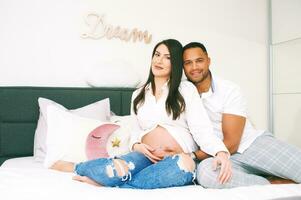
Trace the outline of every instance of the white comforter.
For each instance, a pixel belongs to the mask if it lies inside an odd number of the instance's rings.
[[[4,166],[0,167],[0,198],[3,199],[34,200],[51,200],[72,199],[84,199],[88,200],[119,199],[144,200],[151,199],[155,200],[162,199],[170,200],[179,199],[191,200],[200,199],[207,200],[211,199],[240,200],[251,200],[270,199],[284,197],[299,197],[301,200],[301,184],[272,185],[262,186],[241,187],[232,189],[205,189],[200,186],[190,186],[173,188],[150,190],[138,190],[113,188],[97,187],[72,180],[73,173],[66,173],[45,169],[34,163],[21,165],[20,162],[9,162],[4,164]]]

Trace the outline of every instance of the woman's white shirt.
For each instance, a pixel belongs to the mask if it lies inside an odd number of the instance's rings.
[[[176,120],[172,120],[172,114],[168,115],[165,107],[165,103],[168,95],[168,87],[167,83],[162,87],[161,96],[157,101],[153,94],[152,89],[150,84],[145,87],[145,97],[144,104],[138,105],[137,116],[133,110],[133,101],[140,92],[141,88],[133,92],[131,104],[131,113],[137,121],[137,126],[133,131],[131,137],[130,148],[131,150],[134,143],[141,142],[142,137],[158,126],[165,128],[169,133],[178,143],[186,154],[197,150],[199,146],[205,153],[215,156],[217,152],[222,151],[228,152],[228,151],[223,142],[213,132],[213,127],[208,116],[195,86],[191,83],[185,80],[180,83],[179,91],[183,97],[186,105],[185,110]]]

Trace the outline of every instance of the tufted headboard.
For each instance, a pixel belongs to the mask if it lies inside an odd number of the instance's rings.
[[[0,87],[0,165],[7,159],[9,158],[33,155],[33,144],[35,131],[39,114],[38,98],[41,97],[47,98],[55,101],[70,109],[78,108],[83,106],[108,97],[110,101],[111,110],[118,115],[125,115],[129,114],[130,108],[130,102],[132,93],[135,89],[131,88],[86,88],[52,87]]]

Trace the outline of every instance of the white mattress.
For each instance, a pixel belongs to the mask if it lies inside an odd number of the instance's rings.
[[[74,174],[60,172],[43,168],[42,163],[38,163],[34,161],[32,156],[7,160],[0,168],[0,199],[45,200],[74,199],[102,200],[105,199],[118,199],[145,200],[150,199],[154,200],[163,199],[188,199],[198,199],[205,200],[214,199],[237,200],[252,200],[271,199],[285,197],[297,197],[301,199],[301,184],[272,185],[260,186],[242,187],[230,189],[205,189],[200,186],[189,186],[173,188],[150,190],[140,190],[98,187],[71,180]]]
[[[43,168],[43,164],[40,162],[36,162],[34,161],[34,157],[19,157],[21,158],[17,158],[6,160],[1,166],[1,167],[8,168]]]

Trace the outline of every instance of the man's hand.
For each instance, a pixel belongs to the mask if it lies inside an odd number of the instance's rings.
[[[220,173],[218,177],[218,180],[220,184],[223,184],[230,180],[230,179],[232,175],[232,169],[231,162],[229,159],[229,154],[226,152],[218,152],[216,156],[213,160],[213,170],[217,170],[218,167],[220,167]]]
[[[136,151],[137,151],[143,154],[149,159],[153,162],[156,163],[161,160],[163,159],[159,157],[155,155],[154,156],[155,149],[148,145],[143,143],[136,143],[135,145],[134,143],[133,150]]]

